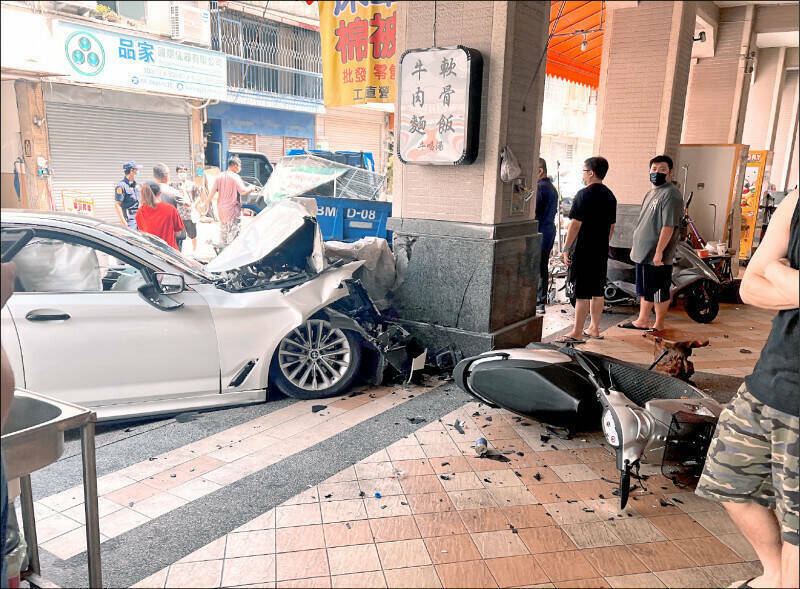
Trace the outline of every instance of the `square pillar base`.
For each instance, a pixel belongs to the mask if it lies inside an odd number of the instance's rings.
[[[543,322],[543,316],[534,316],[496,332],[489,333],[473,332],[427,323],[400,320],[401,324],[410,332],[421,346],[427,347],[429,352],[435,352],[452,345],[466,357],[474,356],[495,349],[525,347],[528,343],[541,341]]]
[[[391,218],[388,225],[393,232],[393,247],[397,257],[398,285],[391,295],[391,302],[400,319],[422,345],[433,352],[454,343],[465,355],[473,355],[498,347],[522,346],[541,339],[542,319],[535,316],[541,246],[541,238],[535,220],[494,226],[426,220]]]

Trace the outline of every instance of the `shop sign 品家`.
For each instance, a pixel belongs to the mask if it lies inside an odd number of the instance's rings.
[[[325,0],[319,2],[320,33],[322,49],[324,102],[326,107],[355,105],[371,103],[394,103],[396,90],[395,44],[396,40],[396,2],[385,0]]]
[[[410,50],[404,53],[400,60],[398,157],[405,164],[464,165],[474,162],[478,153],[482,66],[482,57],[479,51],[461,46],[456,47]]]
[[[140,35],[133,31],[129,33],[117,32],[65,21],[57,21],[55,29],[60,48],[57,58],[71,80],[80,82],[105,85],[132,90],[142,90],[200,98],[226,98],[227,71],[225,54],[175,43],[164,42]]]

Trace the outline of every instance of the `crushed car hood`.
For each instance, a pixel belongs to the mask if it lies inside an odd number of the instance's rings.
[[[282,249],[289,250],[284,253],[295,258],[304,258],[310,270],[318,273],[325,269],[325,260],[322,236],[315,218],[316,204],[315,199],[287,198],[273,203],[259,213],[247,227],[214,259],[207,264],[206,271],[216,273],[222,273],[258,263],[270,255],[282,253]]]

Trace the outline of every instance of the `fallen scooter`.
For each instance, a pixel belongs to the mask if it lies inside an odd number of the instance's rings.
[[[622,509],[626,505],[631,487],[631,477],[638,477],[641,462],[660,464],[663,475],[683,484],[700,475],[711,439],[722,408],[718,403],[691,385],[670,376],[646,370],[607,356],[577,350],[569,346],[559,348],[546,344],[531,344],[530,348],[492,351],[461,361],[452,374],[457,385],[478,400],[492,407],[499,407],[572,433],[585,428],[596,429],[599,422],[607,442],[616,450],[616,463],[620,473],[619,491]]]
[[[677,246],[674,257],[670,294],[672,300],[683,296],[686,311],[690,318],[699,323],[709,323],[714,320],[719,311],[720,279],[686,242],[680,241]],[[606,285],[604,291],[605,303],[609,305],[629,305],[636,304],[637,299],[635,279],[635,266],[630,257],[630,249],[610,247]]]

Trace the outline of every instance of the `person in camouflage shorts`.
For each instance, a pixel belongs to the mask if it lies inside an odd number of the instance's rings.
[[[776,511],[783,540],[798,546],[798,499],[800,491],[798,472],[798,431],[800,418],[776,410],[758,401],[743,385],[721,416],[714,439],[710,447],[703,477],[697,491],[698,495],[724,502],[754,502]]]
[[[240,233],[241,223],[240,219],[237,218],[228,222],[220,222],[220,243],[225,246],[229,245]]]
[[[722,502],[731,518],[753,547],[763,567],[762,576],[734,584],[733,587],[798,587],[798,539],[800,492],[798,485],[798,464],[800,429],[800,361],[800,271],[800,207],[796,190],[784,199],[771,221],[764,239],[749,263],[740,287],[740,296],[745,303],[778,311],[758,362],[720,418],[696,492],[700,496]]]

